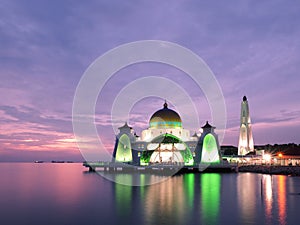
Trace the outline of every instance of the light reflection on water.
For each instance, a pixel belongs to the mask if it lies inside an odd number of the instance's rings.
[[[273,215],[272,214],[273,195],[273,193],[272,180],[273,180],[271,175],[262,175],[261,184],[261,194],[265,210],[266,218],[266,222],[267,224],[271,224]]]
[[[241,219],[242,220],[247,223],[251,224],[252,219],[256,217],[257,217],[257,209],[260,208],[260,187],[259,179],[257,174],[249,173],[244,173],[246,174],[239,173],[237,176],[237,183],[236,190],[237,194],[238,214]]]
[[[278,201],[277,202],[279,210],[278,214],[279,216],[279,221],[281,225],[285,225],[286,223],[286,176],[281,176],[283,175],[276,177],[278,178],[277,183],[277,196],[276,196]]]
[[[218,224],[219,214],[220,201],[221,175],[219,174],[212,174],[206,173],[208,174],[202,174],[201,177],[201,198],[202,220],[202,224]]]
[[[287,224],[287,197],[286,188],[288,176],[278,175],[279,176],[266,175],[262,175],[261,183],[262,195],[263,202],[265,210],[266,218],[266,223],[269,224],[274,224],[274,221],[277,221],[278,224],[283,225]]]
[[[0,163],[0,176],[2,181],[0,187],[0,196],[1,200],[0,209],[2,221],[8,224],[101,224],[244,224],[297,224],[298,213],[297,209],[300,203],[300,178],[293,177],[245,173],[219,174],[212,173],[202,174],[188,174],[175,176],[161,183],[148,186],[126,186],[111,182],[94,173],[85,173],[81,164],[14,164]],[[129,174],[119,174],[114,178],[134,182],[138,180],[156,179],[143,174],[134,176]]]

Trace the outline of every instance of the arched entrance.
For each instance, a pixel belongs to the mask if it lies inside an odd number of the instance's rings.
[[[168,164],[176,164],[193,165],[194,162],[192,154],[190,150],[186,144],[177,137],[171,134],[163,134],[153,139],[147,146],[147,151],[143,152],[145,157],[143,159],[145,163],[146,161],[151,164],[153,163]],[[145,159],[146,155],[148,155],[149,159]],[[151,152],[151,154],[147,154],[147,152]]]

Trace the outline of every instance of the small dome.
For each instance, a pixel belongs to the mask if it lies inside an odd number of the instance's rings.
[[[168,108],[168,105],[165,101],[163,109],[161,109],[155,112],[152,116],[150,120],[150,127],[153,128],[171,128],[182,127],[182,122],[180,117],[178,113],[173,110]]]

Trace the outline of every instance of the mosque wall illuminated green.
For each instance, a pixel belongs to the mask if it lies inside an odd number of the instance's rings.
[[[216,139],[213,135],[209,133],[204,137],[202,151],[201,159],[201,163],[220,163],[220,159],[218,147]]]
[[[131,143],[129,137],[125,134],[124,134],[119,138],[118,143],[116,154],[116,161],[121,162],[132,162],[132,154]]]
[[[187,166],[192,166],[194,163],[194,159],[192,154],[190,150],[186,144],[185,145],[186,147],[184,151],[180,151],[181,155],[182,155],[184,160],[184,164]]]
[[[141,154],[140,161],[140,165],[144,166],[149,165],[150,160],[151,156],[154,151],[143,151]]]

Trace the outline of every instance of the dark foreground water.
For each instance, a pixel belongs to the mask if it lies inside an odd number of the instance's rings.
[[[233,174],[188,174],[173,177],[162,183],[144,187],[132,186],[125,186],[111,182],[94,173],[87,173],[81,164],[57,164],[45,163],[41,164],[25,163],[0,163],[0,224],[66,224],[70,225],[83,224],[169,224],[239,224],[299,224],[300,212],[300,177],[293,177],[245,173]]]

